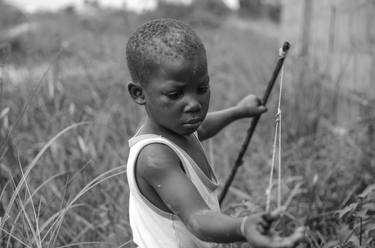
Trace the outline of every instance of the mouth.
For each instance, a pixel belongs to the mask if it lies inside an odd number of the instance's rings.
[[[183,126],[190,129],[190,128],[195,129],[199,127],[203,121],[203,119],[201,118],[192,118],[194,119],[190,119],[184,122],[183,121]]]
[[[184,124],[194,124],[201,123],[203,121],[202,118],[194,118],[190,119],[184,122]]]

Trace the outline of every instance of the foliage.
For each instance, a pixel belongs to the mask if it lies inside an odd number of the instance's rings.
[[[254,18],[264,17],[269,18],[275,22],[279,22],[280,21],[281,11],[281,3],[277,1],[267,3],[267,2],[259,0],[239,0],[240,8],[239,10],[239,14],[243,17],[256,17]]]
[[[374,216],[375,212],[375,184],[367,186],[364,191],[356,196],[352,202],[347,204],[340,209],[331,213],[331,217],[329,219],[318,216],[309,219],[309,222],[314,222],[313,229],[314,232],[310,232],[309,240],[312,247],[374,247],[375,243],[375,220]],[[331,225],[331,230],[336,227],[335,233],[326,233],[322,230],[322,226],[326,226]],[[327,223],[321,223],[323,219]],[[319,224],[321,228],[317,228]]]
[[[375,183],[367,187],[364,191],[357,196],[353,202],[345,206],[341,209],[337,211],[339,219],[343,222],[339,238],[342,238],[336,241],[337,245],[344,246],[350,243],[356,247],[373,247],[375,243]]]
[[[220,26],[223,22],[230,11],[222,1],[212,0],[207,0],[203,1],[194,1],[189,5],[180,4],[176,4],[172,2],[164,1],[159,1],[157,9],[146,14],[146,18],[157,18],[166,17],[184,20],[186,22],[194,26],[202,26],[210,28],[216,28]]]
[[[11,26],[24,22],[26,19],[25,15],[18,9],[8,4],[2,0],[0,2],[0,31]]]

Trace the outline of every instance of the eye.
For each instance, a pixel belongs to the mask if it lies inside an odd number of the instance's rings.
[[[173,91],[166,93],[166,96],[170,99],[174,100],[180,98],[182,95],[183,97],[183,91],[181,90],[175,90],[177,91]]]
[[[202,86],[198,88],[198,94],[202,94],[202,95],[209,91],[209,85],[208,84],[203,86]]]

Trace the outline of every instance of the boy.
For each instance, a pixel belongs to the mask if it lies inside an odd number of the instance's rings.
[[[210,138],[231,122],[238,119],[258,115],[266,111],[265,107],[259,105],[259,99],[252,95],[247,96],[236,106],[220,111],[207,114],[210,97],[209,79],[205,49],[199,38],[189,26],[179,21],[171,19],[159,19],[145,23],[136,30],[129,39],[126,48],[127,63],[133,82],[128,83],[128,90],[135,103],[144,106],[147,114],[145,122],[136,134],[129,142],[131,146],[127,166],[127,176],[130,192],[129,208],[130,220],[134,241],[140,248],[172,248],[213,247],[214,243],[226,243],[238,241],[247,241],[255,247],[281,247],[292,246],[303,236],[301,230],[286,238],[272,237],[266,233],[274,218],[269,215],[254,215],[243,218],[230,217],[220,212],[216,191],[218,184],[217,180],[201,146],[200,141]]]

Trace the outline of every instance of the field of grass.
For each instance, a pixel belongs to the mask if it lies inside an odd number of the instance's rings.
[[[124,168],[129,150],[127,142],[142,121],[143,111],[132,102],[127,92],[127,83],[130,79],[125,62],[125,44],[128,36],[135,26],[150,17],[138,17],[118,11],[101,11],[93,15],[79,16],[73,13],[41,14],[28,17],[28,21],[37,27],[22,37],[13,50],[6,46],[1,47],[0,119],[0,247],[132,247],[130,227],[128,221],[128,190]],[[282,161],[283,167],[283,203],[293,196],[288,213],[279,227],[281,233],[289,232],[295,225],[308,225],[307,243],[300,247],[374,247],[375,240],[374,151],[370,149],[372,125],[366,122],[356,123],[346,134],[326,122],[326,116],[333,107],[332,95],[323,94],[316,76],[307,68],[304,72],[305,83],[298,84],[298,73],[303,65],[297,57],[287,60],[286,89],[282,103],[283,111]],[[251,30],[237,29],[223,21],[210,23],[206,20],[193,26],[207,47],[212,93],[211,111],[231,106],[249,93],[261,96],[272,71],[277,55],[279,41]],[[244,163],[223,206],[223,211],[235,215],[264,208],[272,150],[277,90],[271,96],[268,113],[263,116],[244,159]],[[249,125],[249,120],[240,120],[204,144],[221,182],[228,176]],[[272,207],[277,196],[273,195]]]

